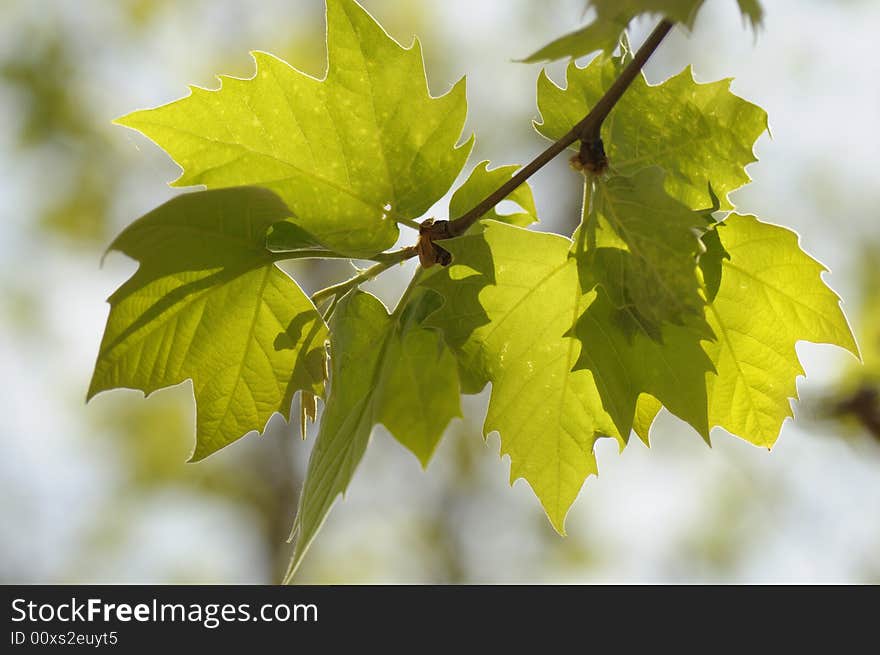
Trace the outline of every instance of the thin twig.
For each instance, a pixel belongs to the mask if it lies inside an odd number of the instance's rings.
[[[399,224],[410,228],[415,230],[419,230],[420,224],[415,220],[402,217],[394,217],[394,220]]]
[[[311,296],[312,303],[316,305],[330,298],[341,297],[355,287],[377,276],[397,264],[416,256],[416,251],[414,246],[389,253],[383,253],[383,259],[374,265],[362,271],[348,280],[321,290]]]
[[[397,263],[405,261],[415,256],[416,257],[415,246],[409,246],[395,251],[379,253],[369,258],[370,260],[378,262],[388,262]]]

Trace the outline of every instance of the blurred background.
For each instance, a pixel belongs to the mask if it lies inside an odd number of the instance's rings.
[[[621,456],[610,439],[598,444],[600,477],[589,479],[567,520],[568,538],[555,535],[526,483],[507,484],[509,462],[498,458],[498,437],[479,438],[487,397],[467,397],[465,418],[452,423],[427,472],[380,427],[344,501],[337,504],[303,565],[301,583],[538,582],[880,582],[880,302],[877,153],[880,148],[880,61],[874,53],[880,5],[872,0],[768,0],[764,28],[757,36],[744,27],[732,0],[708,0],[692,35],[678,28],[646,69],[649,80],[657,83],[692,62],[699,81],[734,76],[733,91],[769,110],[773,136],[760,139],[752,184],[732,196],[739,209],[798,230],[804,248],[834,271],[826,278],[840,295],[861,343],[866,366],[830,346],[798,345],[809,379],[801,380],[796,422],[788,421],[772,454],[716,430],[711,450],[691,429],[667,414],[658,419],[650,451],[635,439]],[[108,311],[105,299],[136,267],[116,253],[100,268],[102,251],[120,228],[176,193],[166,186],[179,170],[160,150],[138,134],[109,124],[115,116],[185,96],[189,83],[216,87],[215,72],[249,77],[254,69],[248,50],[269,50],[313,75],[324,69],[322,0],[0,0],[0,419],[0,582],[271,583],[279,580],[290,552],[286,539],[314,432],[305,443],[276,415],[263,438],[252,434],[197,465],[184,463],[193,446],[194,410],[189,382],[143,400],[141,392],[117,391],[100,395],[87,406],[83,401]],[[467,74],[469,105],[468,131],[479,135],[472,162],[525,163],[545,145],[530,127],[538,68],[511,62],[583,22],[583,0],[363,0],[363,4],[405,45],[417,33],[423,42],[431,88],[436,95]],[[562,158],[532,178],[542,222],[539,229],[570,232],[577,219],[581,183]],[[291,271],[308,292],[348,274],[345,263],[299,265]],[[389,271],[371,289],[392,304],[409,270]],[[630,36],[637,45],[653,25],[639,21]],[[548,69],[560,81],[561,64]]]

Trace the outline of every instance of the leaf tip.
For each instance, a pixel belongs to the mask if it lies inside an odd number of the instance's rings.
[[[287,61],[269,52],[257,49],[248,51],[255,64],[256,70],[254,76],[249,79],[253,79],[260,75],[262,69],[277,64],[281,64],[288,67],[293,68]],[[240,79],[238,78],[230,78],[233,79]]]
[[[282,579],[282,585],[291,585],[303,559],[304,553],[296,546],[286,572]]]
[[[529,64],[541,63],[548,60],[545,58],[540,56],[542,50],[538,50],[533,52],[529,55],[523,58],[514,58],[510,60],[512,63]]]
[[[109,122],[113,125],[123,127],[139,131],[141,130],[137,127],[138,119],[143,113],[151,111],[150,109],[139,109],[115,118]]]
[[[467,86],[467,75],[463,75],[454,83],[453,83],[446,95],[450,95],[454,94],[463,95],[466,100]],[[418,43],[417,39],[415,43]]]
[[[433,456],[434,452],[433,448],[430,452],[424,453],[415,454],[418,461],[421,467],[422,471],[426,471]]]
[[[712,449],[713,447],[710,434],[710,430],[707,423],[704,429],[703,427],[696,429],[698,433],[709,448]]]
[[[93,374],[92,379],[86,393],[85,398],[85,404],[87,404],[97,395],[104,389],[97,388],[96,380]]]
[[[197,439],[196,444],[192,452],[187,459],[185,463],[193,464],[203,460],[208,456],[211,452],[206,449],[202,447],[202,441]]]
[[[469,157],[474,146],[475,145],[476,135],[475,133],[471,133],[469,137],[464,141],[456,145],[454,149],[457,151],[462,151],[464,161]],[[463,165],[466,162],[462,162]]]
[[[561,514],[558,512],[552,512],[552,513],[545,508],[545,512],[553,528],[560,537],[566,537],[567,533],[565,527],[565,523],[569,508],[566,508]]]
[[[133,112],[114,118],[109,122],[113,125],[127,127],[126,121],[130,115],[131,116]]]

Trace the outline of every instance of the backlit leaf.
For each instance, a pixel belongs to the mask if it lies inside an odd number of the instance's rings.
[[[650,432],[657,415],[662,408],[662,403],[652,396],[643,393],[638,398],[633,426],[633,430],[642,441],[648,446],[650,446]]]
[[[292,578],[338,495],[345,492],[365,451],[375,424],[382,424],[426,466],[450,419],[460,415],[460,396],[455,360],[436,331],[422,328],[421,320],[437,303],[423,291],[398,314],[389,315],[383,304],[370,294],[355,290],[340,301],[330,322],[331,334],[330,348],[332,364],[329,395],[316,442],[311,455],[294,527],[295,547],[287,578]]]
[[[139,130],[168,152],[184,171],[175,186],[203,184],[210,188],[249,184],[273,189],[291,209],[296,223],[330,249],[351,256],[370,256],[392,246],[399,232],[395,220],[418,218],[448,190],[467,159],[471,144],[456,148],[467,112],[464,79],[443,96],[434,99],[429,95],[419,41],[405,49],[395,42],[370,15],[353,0],[327,0],[328,69],[325,80],[314,79],[272,55],[255,51],[256,73],[250,80],[221,76],[221,87],[215,91],[193,86],[189,96],[157,108],[135,112],[119,119],[117,123]]]
[[[718,233],[729,258],[722,261],[723,272],[718,293],[708,308],[707,319],[718,339],[703,346],[717,369],[717,376],[707,375],[708,402],[710,425],[717,425],[752,443],[769,448],[775,443],[784,420],[792,414],[790,399],[797,397],[796,378],[804,373],[794,347],[799,340],[837,345],[858,356],[858,348],[841,308],[838,296],[825,285],[821,276],[826,269],[800,249],[796,233],[782,227],[762,222],[753,216],[731,215]]]
[[[511,455],[511,483],[522,476],[531,485],[555,528],[563,533],[565,516],[587,477],[597,471],[593,445],[599,436],[617,436],[617,429],[603,407],[590,371],[570,371],[581,351],[578,340],[564,335],[589,302],[580,291],[575,261],[569,257],[570,240],[557,235],[538,233],[488,220],[461,237],[444,241],[442,246],[454,255],[451,267],[436,267],[423,284],[444,296],[444,304],[427,322],[443,330],[446,340],[473,377],[492,381],[492,393],[483,433],[500,432],[502,453]]]
[[[254,430],[262,430],[273,412],[289,418],[292,397],[298,389],[320,394],[323,388],[325,325],[309,300],[293,280],[278,268],[264,245],[266,229],[290,213],[282,201],[269,190],[245,187],[185,194],[164,204],[128,226],[110,246],[141,262],[137,272],[110,297],[111,309],[88,394],[90,398],[100,391],[122,387],[139,389],[147,393],[191,379],[197,407],[197,443],[192,458],[197,461]]]
[[[602,136],[612,169],[618,174],[629,176],[647,167],[658,166],[668,173],[664,185],[669,194],[695,211],[712,206],[715,194],[723,211],[733,209],[727,194],[750,182],[744,167],[756,160],[753,151],[754,143],[767,128],[767,116],[764,110],[730,93],[730,79],[704,84],[697,83],[689,66],[679,74],[658,85],[648,85],[643,75],[639,75],[615,107],[603,125]],[[565,88],[560,88],[542,72],[538,82],[538,103],[543,121],[535,126],[541,134],[552,140],[560,138],[585,116],[617,77],[618,61],[600,56],[583,69],[572,64],[567,68]]]

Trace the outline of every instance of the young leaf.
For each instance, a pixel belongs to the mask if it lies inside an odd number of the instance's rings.
[[[589,0],[588,6],[596,10],[596,18],[585,27],[560,37],[532,54],[522,61],[529,63],[544,61],[552,61],[568,57],[577,58],[598,50],[611,53],[617,45],[621,35],[635,17],[644,14],[659,15],[692,28],[696,15],[703,4],[704,0]],[[762,22],[763,11],[758,0],[737,0],[741,12],[754,29]]]
[[[393,245],[399,233],[395,220],[419,217],[447,191],[464,165],[473,141],[456,148],[467,115],[464,79],[444,96],[430,97],[418,40],[408,50],[398,45],[355,0],[327,0],[328,71],[325,80],[316,80],[267,53],[253,52],[257,70],[252,79],[221,77],[221,87],[213,91],[193,86],[189,96],[158,108],[136,112],[118,119],[118,123],[138,130],[161,146],[184,170],[176,185],[204,184],[210,188],[244,184],[262,185],[277,192],[292,210],[298,224],[329,249],[351,256],[371,256]]]
[[[590,371],[570,372],[580,352],[580,342],[564,335],[590,300],[581,294],[575,262],[569,256],[570,240],[557,235],[538,233],[492,221],[483,221],[461,237],[443,241],[443,247],[453,254],[453,264],[447,268],[436,267],[422,284],[440,293],[446,302],[426,322],[439,328],[471,377],[493,382],[492,393],[483,433],[500,432],[502,453],[511,455],[511,483],[522,476],[532,486],[554,527],[563,534],[565,516],[587,477],[597,471],[592,445],[599,436],[618,436],[613,422],[604,410]]]
[[[454,193],[450,201],[449,214],[450,218],[456,218],[466,213],[513,176],[520,167],[516,165],[510,165],[489,169],[489,161],[483,161],[476,165],[469,177]],[[514,225],[525,227],[538,221],[534,198],[530,187],[526,182],[505,198],[514,202],[524,211],[506,215],[500,214],[495,207],[480,218],[488,218]]]
[[[291,399],[297,390],[320,394],[323,388],[325,325],[313,306],[294,281],[277,268],[264,243],[266,229],[290,213],[278,196],[265,189],[244,187],[185,194],[173,199],[129,225],[109,247],[140,261],[138,271],[109,298],[111,309],[88,394],[89,398],[104,390],[122,387],[140,389],[146,394],[191,378],[197,407],[197,444],[191,459],[201,459],[253,430],[262,430],[274,411],[289,419]]]
[[[730,258],[722,261],[723,270],[719,289],[707,312],[708,321],[718,338],[704,346],[718,373],[706,376],[710,425],[717,425],[754,444],[769,448],[775,443],[784,420],[792,414],[790,399],[797,398],[796,378],[804,373],[794,347],[799,340],[837,345],[858,356],[858,349],[837,295],[824,284],[820,275],[827,269],[800,249],[796,233],[781,227],[762,222],[753,216],[731,215],[718,235]]]
[[[603,125],[602,136],[612,169],[622,175],[631,175],[644,168],[658,166],[667,172],[665,188],[675,198],[694,210],[712,206],[716,194],[722,210],[732,210],[727,194],[751,181],[744,167],[756,160],[753,151],[754,143],[767,128],[767,116],[764,110],[736,96],[729,91],[730,79],[706,84],[696,83],[689,66],[679,74],[656,86],[648,85],[643,75],[639,75],[617,104]],[[535,125],[539,132],[552,141],[560,138],[585,116],[617,77],[619,63],[607,57],[599,57],[583,69],[571,64],[567,69],[565,89],[555,85],[543,71],[538,79],[538,102],[542,122]]]
[[[356,290],[344,297],[339,303],[330,322],[331,364],[330,391],[316,442],[311,455],[294,525],[295,548],[286,579],[292,578],[338,495],[345,492],[365,451],[374,425],[381,422],[426,465],[449,421],[460,414],[460,400],[455,361],[437,332],[420,327],[420,320],[432,306],[424,293],[403,307],[401,314],[389,315],[382,303],[372,295]]]

